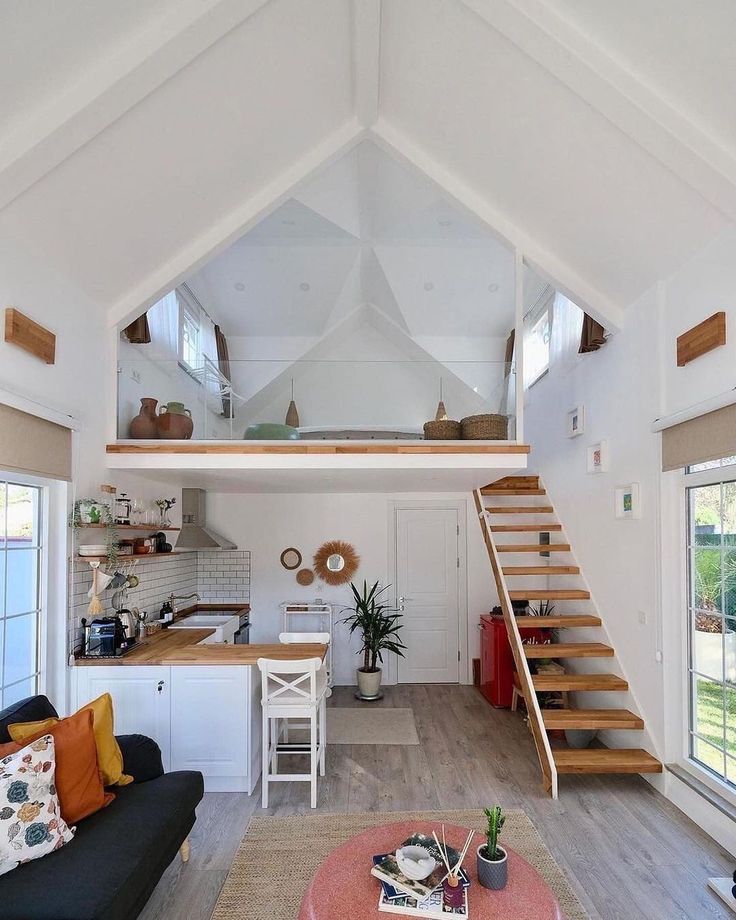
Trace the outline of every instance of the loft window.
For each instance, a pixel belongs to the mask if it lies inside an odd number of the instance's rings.
[[[551,327],[549,306],[531,322],[525,337],[524,344],[525,351],[524,356],[524,369],[525,387],[528,388],[538,381],[549,369],[550,351],[550,339]]]
[[[200,318],[199,311],[192,308],[184,299],[180,297],[179,302],[179,360],[185,369],[195,373],[199,370],[201,349],[200,348]]]

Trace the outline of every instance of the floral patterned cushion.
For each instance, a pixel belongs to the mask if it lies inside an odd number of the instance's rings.
[[[61,817],[55,782],[56,765],[54,740],[51,735],[46,735],[0,760],[0,875],[10,871],[22,863],[46,855],[72,840],[76,828],[69,828]]]

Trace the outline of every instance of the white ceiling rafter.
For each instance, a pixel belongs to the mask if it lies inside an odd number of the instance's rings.
[[[454,205],[481,222],[498,239],[510,247],[520,251],[529,265],[558,289],[611,331],[621,330],[624,320],[624,306],[613,302],[573,269],[551,253],[455,175],[445,168],[383,118],[371,130],[372,140],[405,165],[432,181]]]
[[[501,34],[605,117],[614,125],[729,218],[736,219],[736,157],[715,140],[684,113],[676,109],[628,69],[620,64],[570,22],[541,0],[459,0],[488,26]]]
[[[16,132],[0,146],[0,208],[4,207],[192,61],[225,35],[247,20],[272,0],[187,0],[177,6],[176,15],[154,24],[142,35],[137,35],[122,52],[107,58],[98,67],[86,71],[84,79],[72,88],[63,87],[60,96],[52,96],[31,116],[23,129]]]
[[[377,120],[379,113],[380,81],[381,11],[381,0],[351,0],[353,55],[353,88],[355,112],[359,122],[365,127],[369,127]]]
[[[341,127],[275,179],[192,242],[154,272],[142,280],[111,307],[108,313],[109,325],[123,327],[175,286],[233,243],[294,194],[295,190],[313,177],[316,173],[337,160],[350,150],[365,137],[365,130],[353,119]]]

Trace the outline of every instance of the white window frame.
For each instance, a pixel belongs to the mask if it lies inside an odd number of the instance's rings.
[[[38,513],[38,539],[39,561],[37,576],[38,582],[38,607],[36,611],[29,611],[17,614],[19,616],[35,613],[37,618],[36,653],[36,671],[7,686],[11,687],[30,677],[37,677],[35,693],[48,693],[50,688],[48,655],[49,647],[49,621],[48,610],[50,593],[49,589],[50,503],[49,487],[46,481],[33,476],[0,471],[0,482],[12,485],[32,487],[39,490]],[[2,650],[5,655],[6,616],[0,622],[3,632]],[[6,704],[4,696],[5,686],[3,690],[3,708]],[[14,550],[5,550],[2,552],[11,552]]]
[[[178,362],[181,368],[187,372],[197,383],[202,384],[201,351],[201,311],[177,290],[177,301],[179,309],[178,318]],[[188,323],[196,329],[196,350],[195,365],[189,362],[185,354],[185,327]]]
[[[522,346],[525,351],[523,365],[525,374],[530,365],[527,347],[533,330],[546,318],[550,335],[550,339],[547,344],[547,359],[545,364],[532,379],[523,381],[523,387],[525,391],[529,390],[545,376],[549,373],[551,354],[551,335],[553,318],[552,313],[552,308],[554,301],[554,291],[550,291],[541,306],[538,305],[524,317],[522,341]]]
[[[690,553],[688,489],[736,481],[736,463],[710,469],[690,472],[684,469],[679,478],[681,541],[682,552],[680,557],[681,585],[680,619],[682,626],[681,653],[682,669],[681,696],[681,750],[679,765],[732,806],[736,808],[736,790],[733,783],[715,773],[712,769],[698,761],[691,755],[691,735],[692,731],[691,710],[692,703],[691,674],[690,601]]]

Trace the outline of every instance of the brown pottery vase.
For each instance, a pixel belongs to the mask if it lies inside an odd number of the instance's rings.
[[[141,398],[141,407],[138,415],[132,419],[129,425],[129,436],[133,439],[154,439],[158,437],[157,421],[156,410],[157,400],[153,398]]]
[[[158,437],[164,439],[191,439],[193,432],[193,422],[190,411],[184,407],[183,403],[171,402],[166,405],[160,407],[157,422]]]

